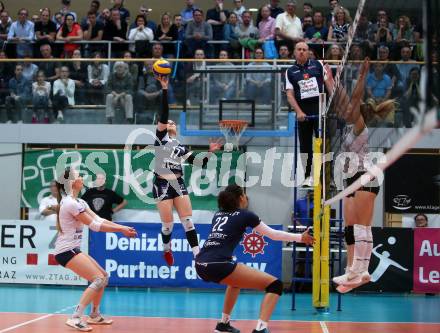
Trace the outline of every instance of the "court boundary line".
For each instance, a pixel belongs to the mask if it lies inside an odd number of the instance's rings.
[[[55,315],[61,315],[62,312],[66,311],[75,307],[77,305],[73,305],[73,306],[66,307],[53,313],[46,314],[42,316],[23,322],[6,328],[1,330],[0,329],[0,333],[3,333],[8,332],[13,330],[27,325],[32,323],[46,319],[51,317]],[[4,313],[5,312],[0,312],[0,313]],[[32,313],[27,313],[30,314],[34,314]],[[10,313],[12,312],[7,312]]]
[[[321,328],[323,333],[329,333],[329,330],[325,322],[326,321],[319,321]]]
[[[440,325],[440,321],[438,322],[411,322],[389,321],[358,321],[336,320],[310,320],[288,319],[271,319],[270,322],[287,322],[310,323],[349,323],[372,324],[427,324]],[[202,320],[218,320],[217,316],[216,318],[201,317],[174,317],[152,316],[113,315],[111,315],[110,313],[108,317],[125,318],[135,318],[168,319],[179,319]],[[68,307],[58,311],[51,314],[45,314],[51,316],[60,316],[67,315],[61,313],[76,306],[75,304],[74,306]],[[43,313],[21,312],[0,312],[0,316],[2,313],[11,314],[41,314]],[[251,319],[231,319],[231,321],[252,321],[257,319],[253,318]],[[0,333],[4,333],[1,330]]]

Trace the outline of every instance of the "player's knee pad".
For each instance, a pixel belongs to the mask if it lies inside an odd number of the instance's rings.
[[[344,228],[344,232],[345,240],[347,245],[354,245],[355,243],[354,231],[354,227],[352,226],[347,226]]]
[[[192,221],[192,216],[189,216],[181,218],[181,222],[186,233],[187,232],[195,229],[194,225]]]
[[[267,294],[268,293],[271,293],[276,294],[281,296],[283,291],[283,283],[279,280],[277,279],[267,286],[265,290]]]
[[[88,287],[96,291],[100,291],[101,289],[105,288],[105,286],[106,280],[104,276],[99,276],[101,277],[96,277],[91,283]]]
[[[173,229],[173,222],[168,222],[170,223],[166,222],[168,223],[162,223],[162,227],[161,230],[162,234],[166,235],[170,235],[172,233]]]

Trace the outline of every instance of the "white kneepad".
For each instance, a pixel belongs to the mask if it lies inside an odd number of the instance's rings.
[[[186,233],[187,232],[195,229],[194,225],[192,221],[192,216],[189,216],[181,218],[181,222]]]

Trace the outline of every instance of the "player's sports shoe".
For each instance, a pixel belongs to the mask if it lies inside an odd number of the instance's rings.
[[[114,322],[113,321],[112,319],[108,319],[104,318],[100,313],[98,316],[94,317],[88,317],[87,322],[88,324],[97,325],[110,325]]]
[[[251,332],[254,333],[270,333],[268,328],[264,328],[263,330],[257,330],[255,329]]]
[[[166,262],[168,266],[172,266],[174,263],[174,259],[173,254],[171,250],[167,250],[169,251],[164,251],[164,254],[163,255]]]
[[[226,323],[218,322],[217,324],[214,332],[217,333],[229,332],[232,333],[240,333],[240,330],[237,329],[230,325],[230,322]]]
[[[347,282],[348,274],[349,274],[348,271],[344,274],[339,276],[334,277],[332,280],[335,284],[342,285]]]
[[[354,279],[349,281],[350,284],[340,285],[336,288],[337,291],[344,294],[349,292],[354,289],[359,287],[371,281],[371,277],[367,271],[361,273]],[[358,282],[355,285],[354,282]]]
[[[88,326],[87,323],[84,322],[80,319],[82,318],[70,318],[66,321],[66,325],[67,325],[77,330],[85,332],[92,331],[92,327]]]
[[[314,182],[313,177],[309,176],[310,177],[307,177],[301,185],[301,187],[312,187],[314,186]]]

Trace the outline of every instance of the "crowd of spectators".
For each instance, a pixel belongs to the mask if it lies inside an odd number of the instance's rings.
[[[107,121],[112,122],[115,107],[119,106],[124,109],[126,122],[132,122],[136,99],[158,100],[159,87],[147,76],[152,74],[151,63],[138,64],[121,62],[110,66],[103,62],[63,62],[63,58],[79,59],[84,57],[98,59],[109,57],[121,58],[142,57],[154,58],[195,57],[219,58],[225,61],[232,58],[260,58],[262,53],[267,58],[291,59],[295,43],[304,40],[310,44],[310,57],[331,60],[341,60],[352,20],[352,13],[343,6],[342,0],[330,0],[328,8],[315,9],[312,3],[304,3],[301,11],[294,0],[288,0],[282,5],[279,0],[269,0],[256,12],[247,8],[244,0],[233,0],[231,4],[220,0],[214,0],[211,8],[204,12],[194,0],[184,0],[183,9],[179,12],[161,14],[158,24],[149,18],[150,9],[142,5],[136,15],[132,15],[124,6],[123,0],[114,0],[111,7],[101,8],[100,0],[92,0],[85,16],[81,17],[71,9],[71,0],[61,0],[61,6],[55,13],[49,8],[40,9],[39,15],[31,15],[25,7],[19,10],[15,18],[0,1],[0,58],[48,58],[47,62],[0,63],[0,104],[5,104],[8,121],[21,121],[27,104],[33,104],[32,122],[48,122],[54,119],[63,120],[63,112],[69,105],[82,104],[105,104]],[[375,13],[366,12],[361,15],[350,55],[351,60],[359,60],[368,55],[371,59],[411,61],[423,59],[420,45],[423,36],[419,23],[404,15],[393,17],[385,9],[380,9]],[[368,85],[368,94],[371,99],[380,99],[398,96],[415,104],[419,93],[417,80],[421,68],[402,64],[396,65],[373,66]],[[255,73],[248,75],[249,81],[245,94],[247,98],[265,98],[267,78],[260,81]],[[226,84],[220,75],[213,85],[227,98],[233,94],[233,85]],[[40,111],[53,107],[53,114]],[[197,80],[190,74],[186,81]],[[110,55],[107,42],[112,42]],[[266,64],[258,62],[250,66]],[[410,124],[411,119],[405,119],[406,123]],[[174,102],[172,92],[170,102]],[[128,83],[123,86],[120,81]],[[189,103],[192,98],[190,90]]]

